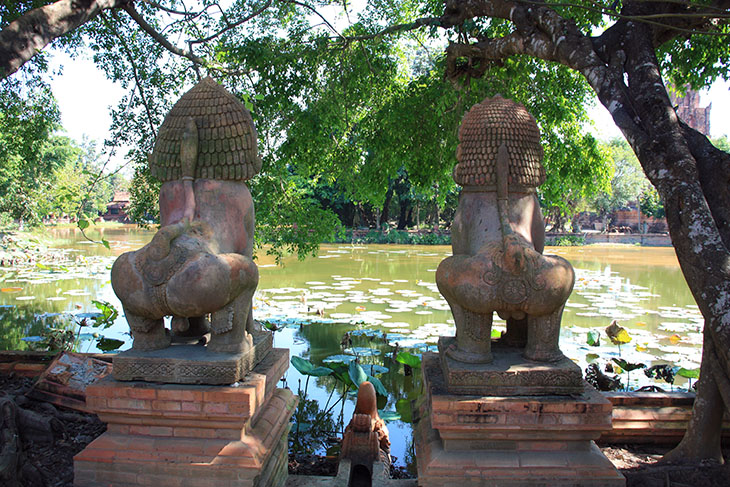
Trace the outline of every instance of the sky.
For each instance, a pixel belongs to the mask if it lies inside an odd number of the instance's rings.
[[[65,53],[54,50],[51,68],[63,65],[63,73],[51,80],[51,86],[60,107],[63,127],[71,138],[80,141],[84,136],[102,143],[108,135],[111,122],[109,108],[116,105],[125,93],[121,86],[107,79],[102,71],[96,68],[93,61],[81,58],[72,59]],[[730,136],[730,83],[720,80],[713,84],[711,88],[701,92],[701,107],[712,103],[710,127],[712,137]],[[596,100],[595,106],[589,109],[589,113],[594,122],[590,130],[599,138],[604,140],[621,136],[607,110]],[[110,162],[109,168],[116,168],[125,163],[123,157],[128,148],[119,148]],[[121,172],[131,177],[131,167]]]

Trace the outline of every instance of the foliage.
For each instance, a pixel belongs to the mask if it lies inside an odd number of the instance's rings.
[[[555,237],[546,238],[545,245],[550,246],[581,246],[585,245],[585,236],[581,235],[563,235]]]
[[[660,196],[654,188],[650,187],[641,195],[640,202],[641,212],[648,216],[656,218],[661,218],[665,217],[665,212],[663,203]]]
[[[57,128],[60,117],[55,101],[48,85],[35,76],[28,76],[26,80],[14,79],[0,81],[0,211],[15,219],[38,221],[38,199],[34,197],[45,180],[49,179],[55,169],[62,164],[49,147],[53,131]]]
[[[623,139],[613,138],[601,148],[609,157],[611,165],[611,182],[609,187],[599,192],[588,200],[588,207],[594,210],[603,218],[605,223],[611,213],[625,207],[639,198],[643,201],[648,195],[656,192],[644,174],[639,162],[628,143]]]
[[[66,351],[78,351],[81,343],[81,334],[82,328],[89,327],[101,331],[105,330],[112,326],[118,315],[116,308],[109,302],[92,300],[92,303],[98,312],[87,312],[70,315],[72,326],[49,327],[43,330],[40,335],[27,336],[21,339],[30,345],[31,350],[40,350],[55,353]],[[118,349],[125,343],[121,340],[109,338],[95,331],[92,336],[96,341],[96,347],[104,352],[110,352]]]
[[[386,232],[374,230],[369,230],[365,235],[355,236],[353,230],[346,230],[334,243],[374,244],[390,244],[413,245],[451,245],[451,238],[450,234],[443,233],[421,232],[415,233],[402,230],[393,230]]]

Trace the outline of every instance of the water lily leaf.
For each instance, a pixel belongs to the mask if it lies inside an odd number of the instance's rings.
[[[394,411],[390,411],[378,410],[378,413],[381,419],[385,421],[393,421],[400,420],[401,416],[398,412]]]
[[[588,332],[586,342],[589,346],[593,346],[596,347],[600,346],[600,332],[596,330],[592,330]]]
[[[0,292],[7,293],[16,293],[22,291],[22,288],[20,287],[8,287],[4,288],[0,288]]]
[[[362,368],[356,361],[349,362],[349,375],[353,383],[359,388],[362,382],[366,381],[368,376]]]
[[[630,363],[623,359],[619,358],[612,358],[612,361],[618,365],[622,369],[628,372],[632,371],[637,369],[646,368],[646,365],[642,363]]]
[[[360,356],[373,356],[380,355],[380,350],[374,348],[362,347],[351,347],[353,348],[348,348],[343,351],[347,354],[352,354]]]
[[[420,367],[421,363],[421,357],[405,351],[402,351],[397,354],[396,361],[405,365],[415,368]]]
[[[611,324],[605,329],[606,334],[609,338],[613,344],[618,345],[629,343],[631,341],[631,337],[625,328],[621,327],[616,320],[613,320]]]
[[[368,375],[372,375],[372,376],[384,374],[390,370],[388,368],[377,364],[363,364],[361,365]]]
[[[97,342],[97,348],[105,352],[115,351],[123,345],[124,345],[124,341],[116,339],[112,339],[104,337],[101,337]]]
[[[646,352],[648,349],[648,344],[641,344],[637,343],[635,347],[636,351],[641,352]]]
[[[699,368],[693,369],[689,369],[681,368],[677,371],[676,375],[678,375],[685,378],[692,379],[698,379],[700,374],[700,370]]]
[[[44,337],[38,336],[27,336],[29,337],[25,337],[21,338],[22,341],[29,342],[40,342],[44,340]]]
[[[376,391],[376,393],[384,397],[388,397],[388,393],[381,381],[377,378],[370,375],[367,375],[367,379],[374,387]]]
[[[328,363],[342,363],[347,364],[356,359],[356,356],[351,355],[336,354],[338,355],[332,355],[326,358],[321,362]]]

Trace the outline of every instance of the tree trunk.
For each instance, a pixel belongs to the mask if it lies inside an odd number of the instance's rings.
[[[391,182],[385,196],[385,199],[382,211],[379,215],[376,227],[378,231],[383,223],[387,224],[389,219],[389,210],[392,199],[394,193],[393,186],[392,182]]]
[[[97,16],[102,10],[121,7],[130,0],[60,0],[54,3],[34,9],[24,14],[0,31],[0,80],[4,79],[11,75],[53,40],[68,33]]]
[[[402,230],[406,229],[408,225],[408,219],[410,207],[410,200],[405,199],[401,198],[399,202],[399,215],[397,229]]]

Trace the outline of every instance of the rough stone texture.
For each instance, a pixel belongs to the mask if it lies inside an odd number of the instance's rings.
[[[560,395],[581,395],[584,391],[584,383],[580,367],[568,358],[552,363],[526,361],[522,356],[520,350],[512,348],[505,348],[494,352],[494,362],[487,364],[470,364],[457,361],[448,356],[445,352],[456,340],[451,337],[440,337],[438,344],[440,361],[446,389],[452,394],[499,396],[559,394]]]
[[[511,162],[509,169],[509,185],[534,188],[542,184],[546,178],[545,170],[541,163],[543,156],[543,151],[540,141],[540,134],[535,120],[523,105],[497,95],[473,106],[464,116],[459,131],[459,145],[457,151],[458,164],[454,167],[453,176],[457,184],[464,186],[493,186],[497,185],[496,166],[498,149],[502,143],[506,144]]]
[[[237,354],[229,353],[208,353],[203,345],[173,345],[166,349],[155,351],[140,351],[132,349],[117,354],[114,358],[113,375],[117,381],[143,381],[184,384],[232,384],[244,378],[272,349],[273,338],[271,333],[254,334],[253,347]]]
[[[108,430],[74,458],[75,485],[81,487],[111,486],[115,487],[150,486],[203,487],[282,486],[286,480],[287,458],[286,436],[297,399],[289,390],[276,388],[276,384],[288,367],[288,350],[275,349],[236,387],[159,384],[143,382],[118,382],[108,377],[87,390],[88,403],[108,425]]]
[[[170,111],[161,125],[149,163],[151,173],[162,182],[177,180],[182,177],[181,143],[188,119],[192,118],[195,122],[199,137],[197,160],[194,175],[195,179],[237,180],[241,181],[250,179],[261,170],[261,160],[257,151],[257,133],[250,113],[241,102],[213,79],[209,77],[204,79],[180,98]]]
[[[603,432],[599,440],[602,443],[639,444],[652,444],[672,446],[677,445],[685,434],[692,412],[692,408],[695,397],[694,393],[678,392],[606,392],[602,394],[613,404],[611,430]],[[726,411],[724,417],[722,434],[724,441],[730,442],[730,412]]]
[[[164,182],[160,190],[160,209],[161,227],[150,243],[137,251],[124,253],[114,262],[111,275],[112,286],[123,305],[133,338],[133,348],[137,350],[159,350],[171,345],[171,333],[164,328],[163,317],[172,315],[172,333],[189,338],[211,333],[208,351],[228,353],[246,352],[252,345],[252,334],[256,332],[251,306],[252,297],[258,283],[258,270],[252,258],[255,221],[253,203],[249,189],[243,181],[252,177],[261,167],[256,146],[256,134],[250,114],[238,100],[210,78],[206,78],[182,97],[168,115],[160,130],[150,162],[151,171]]]
[[[446,390],[438,359],[434,354],[424,354],[423,362],[425,395],[419,411],[414,440],[418,462],[418,482],[421,487],[459,485],[479,487],[560,486],[620,487],[625,485],[625,480],[596,446],[594,440],[611,425],[611,404],[587,384],[584,394],[574,397],[558,396],[524,397],[452,395]]]
[[[544,225],[534,188],[544,181],[545,173],[540,163],[543,154],[539,142],[539,131],[534,119],[523,106],[497,96],[474,106],[464,117],[460,131],[460,143],[454,177],[457,183],[464,185],[452,226],[453,255],[440,263],[436,273],[436,282],[440,291],[451,307],[456,327],[456,340],[441,351],[454,361],[471,364],[490,364],[493,360],[491,331],[494,312],[507,321],[507,332],[501,341],[510,347],[521,348],[526,359],[537,362],[563,362],[565,358],[558,346],[560,326],[564,305],[571,293],[575,277],[572,266],[562,257],[542,255],[544,244]],[[544,382],[533,393],[571,393],[560,385],[552,391],[544,389],[551,384]]]

